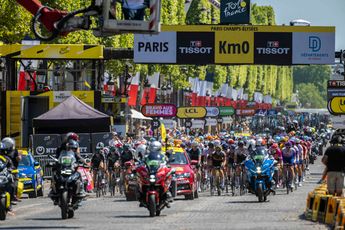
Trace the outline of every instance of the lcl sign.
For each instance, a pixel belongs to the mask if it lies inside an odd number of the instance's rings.
[[[207,112],[206,108],[204,107],[179,107],[177,110],[177,117],[182,119],[191,118],[203,118],[206,116]]]

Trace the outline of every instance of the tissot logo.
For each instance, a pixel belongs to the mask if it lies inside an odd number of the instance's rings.
[[[258,54],[264,54],[268,55],[270,54],[275,55],[284,54],[288,54],[291,48],[283,48],[279,46],[279,41],[268,41],[267,44],[266,48],[260,47],[262,48],[256,48]]]
[[[183,32],[177,32],[177,62],[187,64],[185,63],[192,64],[203,64],[212,63],[214,60],[214,33],[206,32],[197,33]]]
[[[255,40],[254,44],[255,48],[254,51],[254,55],[255,63],[260,64],[280,64],[284,65],[285,64],[289,65],[292,61],[292,33],[262,33],[258,32],[254,34]]]
[[[180,52],[183,54],[200,54],[198,53],[205,54],[210,54],[213,48],[211,47],[202,47],[202,41],[190,41],[190,46],[188,47],[179,47]]]

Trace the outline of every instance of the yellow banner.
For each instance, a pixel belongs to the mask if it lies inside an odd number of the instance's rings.
[[[165,142],[166,138],[166,130],[164,125],[162,121],[161,123],[161,127],[160,125],[161,129],[161,132],[162,142]]]
[[[162,31],[164,32],[168,31],[185,32],[222,32],[220,31],[229,32],[331,32],[335,33],[335,27],[315,26],[231,26],[215,25],[211,26],[197,25],[162,25]]]
[[[216,32],[215,35],[215,63],[244,63],[242,64],[248,63],[250,64],[254,62],[254,33],[242,32]]]
[[[37,45],[31,46],[33,45],[27,45],[14,44],[10,45],[0,45],[0,57],[7,56],[11,56],[12,58],[39,59],[103,59],[103,46],[99,45],[80,45],[72,44],[74,45],[68,44],[49,44]]]
[[[182,119],[191,118],[202,118],[206,116],[207,111],[205,107],[179,107],[177,110],[177,117]]]
[[[345,97],[334,97],[329,101],[328,105],[330,112],[332,112],[336,114],[345,114]]]

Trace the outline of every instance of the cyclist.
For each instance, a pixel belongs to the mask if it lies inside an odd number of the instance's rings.
[[[120,160],[120,156],[119,153],[115,147],[110,147],[110,152],[107,158],[108,172],[109,176],[108,174],[109,181],[112,181],[112,172],[115,168],[115,163],[119,161]]]
[[[223,168],[225,165],[225,154],[223,150],[222,152],[222,148],[220,145],[216,145],[215,147],[215,151],[211,154],[210,158],[212,163],[212,175],[215,179],[216,173],[216,168],[219,168],[220,166],[220,174],[221,188],[224,189],[224,175]]]
[[[243,167],[242,163],[245,161],[248,155],[249,154],[247,149],[245,148],[243,140],[238,142],[238,146],[235,150],[234,154],[234,158],[235,170],[236,176],[239,176],[241,171],[242,171],[243,174],[245,174],[245,167]],[[244,182],[243,180],[242,183]]]
[[[295,177],[294,169],[294,165],[296,160],[296,151],[293,147],[292,143],[289,141],[285,143],[285,147],[282,150],[282,155],[284,167],[284,177],[285,181],[289,180],[290,184],[288,185],[292,186],[292,184],[291,184]],[[289,170],[290,172],[291,177],[289,178],[285,178],[285,170]]]
[[[103,149],[104,145],[101,144],[99,144],[103,142],[99,142],[96,147],[96,151],[91,160],[91,167],[93,172],[93,176],[94,188],[95,186],[96,178],[98,171],[99,170],[100,170],[105,173],[106,169],[105,160]]]
[[[198,187],[198,191],[201,192],[200,185],[200,172],[201,158],[201,151],[199,147],[199,143],[195,141],[194,140],[191,144],[191,149],[190,149],[187,151],[191,160],[194,160],[198,162],[196,166],[196,170],[195,170],[197,175]]]

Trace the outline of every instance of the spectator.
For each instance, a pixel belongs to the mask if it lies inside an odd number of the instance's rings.
[[[344,177],[343,173],[345,166],[345,148],[343,145],[343,141],[345,141],[340,135],[339,135],[332,137],[332,138],[331,142],[332,146],[328,147],[325,152],[323,159],[322,157],[322,162],[326,165],[327,169],[327,183],[328,193],[334,195],[341,196],[344,183]]]

